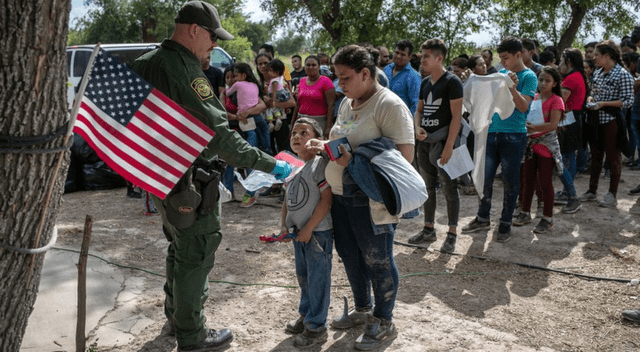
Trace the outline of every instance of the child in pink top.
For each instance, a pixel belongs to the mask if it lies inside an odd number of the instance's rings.
[[[564,103],[561,97],[561,77],[558,71],[549,67],[544,67],[538,77],[538,92],[532,105],[541,100],[544,123],[534,125],[528,121],[526,127],[529,134],[524,163],[522,167],[521,200],[522,211],[513,224],[517,226],[530,222],[530,210],[536,182],[537,181],[542,191],[542,199],[544,203],[543,217],[532,232],[542,234],[550,230],[553,224],[553,208],[554,192],[552,180],[553,167],[558,164],[562,165],[556,131],[558,123],[564,116]]]

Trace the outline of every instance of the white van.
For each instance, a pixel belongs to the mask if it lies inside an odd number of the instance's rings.
[[[74,97],[77,92],[80,81],[86,69],[87,64],[95,45],[80,45],[67,47],[68,68],[70,85],[68,89],[68,104],[70,110],[72,108]],[[137,43],[135,44],[102,44],[101,48],[118,58],[123,63],[128,65],[139,56],[160,47],[160,43]],[[223,69],[231,65],[235,61],[228,53],[221,48],[217,47],[211,53],[211,66]]]

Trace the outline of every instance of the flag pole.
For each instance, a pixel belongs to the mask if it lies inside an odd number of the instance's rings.
[[[68,138],[71,134],[76,121],[83,95],[87,87],[95,59],[100,49],[100,43],[97,43],[90,57],[81,82],[78,92],[75,97],[74,104],[70,113],[70,118],[66,136]]]
[[[65,147],[69,143],[74,125],[76,121],[81,101],[88,82],[95,58],[100,48],[100,43],[97,43],[95,48],[90,58],[81,83],[78,94],[76,95],[74,105],[71,112],[67,132],[64,139],[64,143]],[[53,190],[58,180],[59,172],[66,152],[60,152],[49,183],[42,210],[42,214],[39,221],[34,242],[33,248],[37,248],[44,228],[47,213],[51,199]],[[28,288],[32,277],[33,269],[35,262],[35,254],[32,254],[27,275],[26,286]]]

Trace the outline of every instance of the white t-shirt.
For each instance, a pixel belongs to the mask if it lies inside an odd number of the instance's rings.
[[[352,99],[346,97],[341,103],[336,121],[329,135],[329,140],[333,140],[346,137],[354,150],[362,143],[384,136],[390,139],[396,144],[415,144],[414,127],[413,119],[409,110],[406,105],[398,95],[376,83],[378,91],[356,110],[352,109]],[[325,172],[326,179],[332,189],[332,194],[343,195],[342,179],[343,167],[334,162],[330,162],[327,166]],[[389,214],[383,204],[370,201],[373,219],[375,224],[398,223],[398,218]]]
[[[277,90],[281,90],[284,89],[284,78],[283,76],[279,76],[270,80],[268,88],[268,93],[275,93],[278,91],[274,91],[272,90],[273,86],[273,83],[276,82],[277,84]]]

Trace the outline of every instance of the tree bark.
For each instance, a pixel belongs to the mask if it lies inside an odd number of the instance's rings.
[[[561,53],[567,48],[571,47],[571,45],[577,33],[586,14],[588,9],[579,1],[568,0],[567,1],[571,8],[571,16],[569,24],[561,36],[557,46],[558,52]]]
[[[67,69],[66,46],[70,0],[1,0],[0,5],[0,81],[0,141],[5,149],[16,147],[5,137],[25,137],[46,135],[55,131],[67,121],[66,93]],[[0,150],[0,242],[6,245],[24,248],[38,248],[49,242],[61,200],[69,156],[68,152],[39,154]],[[0,247],[0,351],[18,352],[37,295],[44,254],[35,255],[23,254]],[[64,137],[59,137],[48,143],[26,148],[31,149],[49,149],[61,147],[65,144]],[[64,157],[62,166],[57,173],[53,172],[60,156]]]

